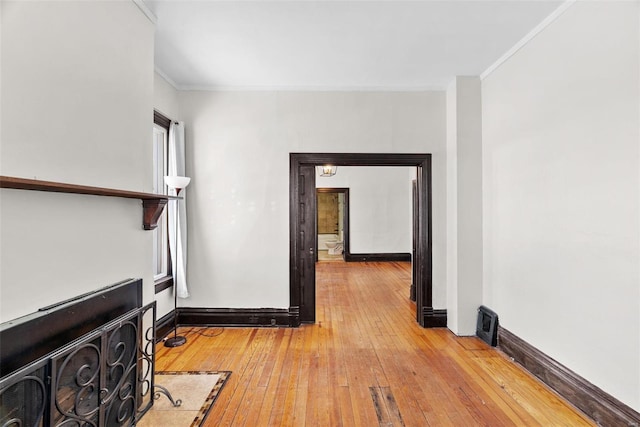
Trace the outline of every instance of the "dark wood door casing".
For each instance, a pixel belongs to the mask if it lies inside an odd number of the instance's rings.
[[[300,323],[315,323],[315,267],[317,242],[316,233],[316,200],[315,177],[315,165],[302,164],[295,168],[295,179],[293,184],[291,197],[293,209],[295,209],[295,216],[290,218],[295,220],[290,241],[292,257],[291,268],[291,279],[296,283],[294,291],[290,294],[291,311],[298,312]]]
[[[416,265],[416,318],[419,324],[426,327],[446,326],[446,310],[434,310],[432,303],[432,210],[431,154],[339,153],[290,153],[290,313],[299,312],[300,322],[315,322],[315,273],[312,283],[309,276],[302,280],[301,271],[303,257],[298,246],[300,226],[300,202],[304,197],[306,206],[313,206],[315,211],[315,166],[329,164],[341,166],[417,166],[417,236],[416,255],[413,261]],[[308,180],[302,171],[309,170],[311,166],[313,171],[312,178],[314,188],[311,194],[307,191],[302,195],[301,188]],[[306,304],[310,302],[309,293],[313,293],[313,306],[305,305],[305,313],[302,312],[303,296]],[[313,220],[314,249],[316,247],[315,240],[316,221],[314,213]],[[366,304],[366,300],[359,303]]]
[[[415,179],[412,182],[412,281],[410,289],[410,300],[416,302],[416,281],[418,274],[417,267],[417,263],[415,262],[417,250],[419,222],[418,200],[417,183]]]

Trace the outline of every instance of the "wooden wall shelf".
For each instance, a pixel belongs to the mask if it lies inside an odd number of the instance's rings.
[[[21,178],[4,176],[0,176],[0,188],[42,191],[102,196],[139,199],[143,202],[143,226],[145,230],[154,230],[157,226],[157,222],[168,200],[182,199],[178,197],[158,194],[129,191],[64,183]]]

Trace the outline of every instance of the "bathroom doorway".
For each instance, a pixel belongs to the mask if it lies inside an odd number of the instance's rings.
[[[317,202],[316,213],[316,220],[317,236],[316,261],[344,260],[349,253],[349,188],[316,188],[316,195]]]

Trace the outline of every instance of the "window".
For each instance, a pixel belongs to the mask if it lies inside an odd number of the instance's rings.
[[[158,226],[153,232],[153,266],[154,278],[156,285],[156,294],[173,285],[169,248],[168,225],[168,217],[166,208],[158,221]],[[168,139],[170,120],[154,111],[153,140],[152,139],[153,148],[153,191],[157,194],[167,194],[167,188],[164,182],[164,178],[167,174],[168,164]]]

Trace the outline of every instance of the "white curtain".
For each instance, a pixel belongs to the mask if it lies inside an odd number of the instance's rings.
[[[186,199],[188,188],[181,190],[179,195],[183,199],[178,201],[170,200],[168,208],[169,239],[170,247],[173,277],[174,283],[178,285],[173,287],[179,298],[188,298],[189,295],[186,278],[187,252],[187,234]],[[172,121],[170,126],[168,143],[169,153],[168,175],[173,176],[185,176],[185,154],[184,131],[184,122],[177,123]],[[169,195],[176,195],[175,190],[169,189]],[[177,216],[177,228],[176,225],[176,214]],[[176,204],[178,208],[176,211]]]

